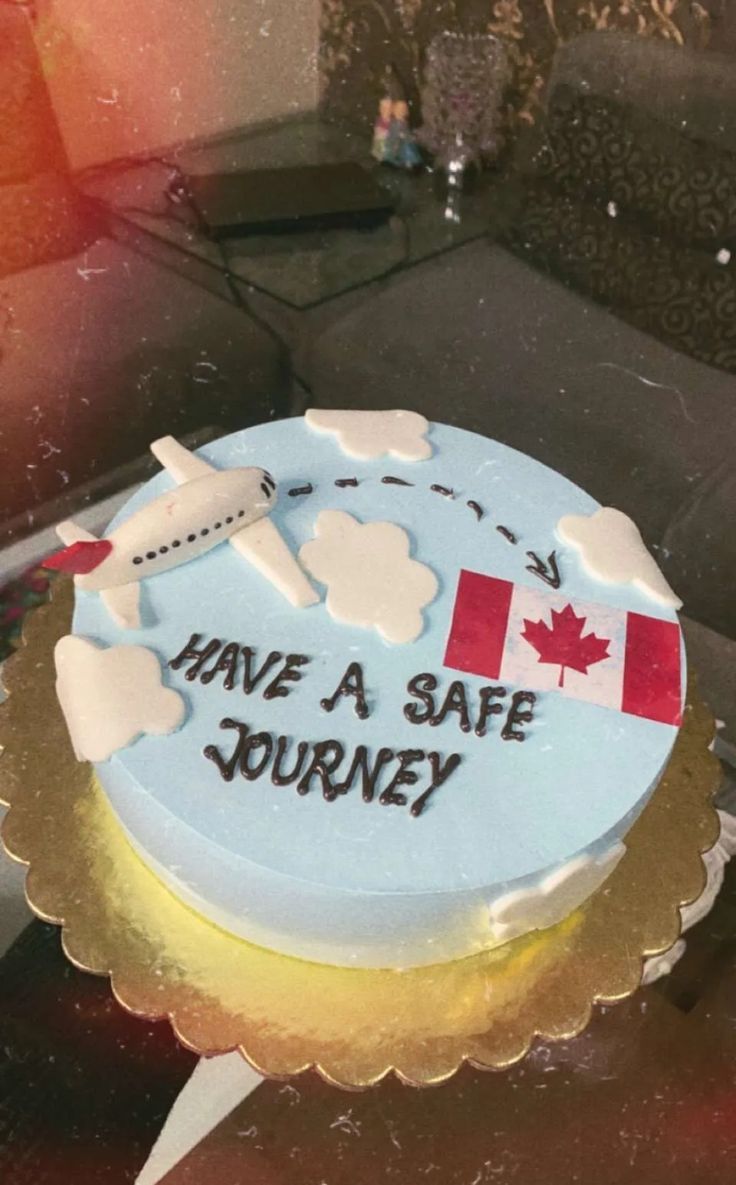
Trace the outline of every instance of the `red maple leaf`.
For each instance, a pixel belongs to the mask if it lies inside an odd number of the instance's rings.
[[[560,664],[561,668],[558,686],[564,686],[565,669],[569,668],[587,675],[588,667],[609,657],[608,647],[610,639],[599,638],[592,632],[582,637],[582,632],[587,619],[576,615],[570,603],[561,611],[551,610],[552,627],[542,620],[535,622],[524,619],[524,629],[520,635],[539,653],[539,663]]]

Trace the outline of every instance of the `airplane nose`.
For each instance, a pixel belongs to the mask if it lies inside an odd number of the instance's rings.
[[[277,484],[271,474],[265,470],[261,470],[261,488],[265,496],[270,500],[274,497],[277,488]]]

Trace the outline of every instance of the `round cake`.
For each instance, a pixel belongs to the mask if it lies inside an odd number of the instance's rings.
[[[57,645],[57,689],[78,758],[89,761],[131,845],[177,897],[221,927],[253,942],[298,957],[347,966],[404,967],[460,958],[562,920],[599,888],[624,854],[626,834],[654,790],[671,753],[681,719],[685,666],[675,598],[627,516],[598,504],[564,477],[499,443],[404,412],[317,412],[235,433],[191,455],[169,437],[151,446],[165,468],[133,496],[99,541],[67,522],[58,529],[67,547],[48,564],[75,573],[77,592],[72,634]]]

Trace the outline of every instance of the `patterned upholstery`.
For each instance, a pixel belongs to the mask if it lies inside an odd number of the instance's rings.
[[[714,252],[708,255],[687,249],[664,237],[649,235],[606,214],[584,200],[561,195],[553,184],[542,181],[526,186],[523,205],[504,235],[507,244],[519,255],[595,299],[638,328],[700,360],[736,374],[736,269],[718,264]]]
[[[586,95],[564,85],[556,87],[549,104],[543,143],[536,157],[536,175],[553,182],[563,193],[596,201],[605,206],[613,200],[619,216],[631,215],[642,228],[674,237],[689,246],[730,246],[736,243],[736,156],[710,144],[691,140],[643,112],[600,95]]]
[[[736,374],[736,156],[713,146],[695,142],[617,100],[576,93],[562,85],[552,93],[540,144],[531,157],[519,206],[501,235],[514,252],[597,300],[640,329],[701,360]]]

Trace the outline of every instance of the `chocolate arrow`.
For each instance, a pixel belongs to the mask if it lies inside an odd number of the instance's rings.
[[[527,551],[526,554],[534,562],[526,566],[526,570],[530,572],[555,589],[559,589],[561,582],[561,578],[556,559],[556,552],[552,551],[548,557],[546,563],[533,551]]]

